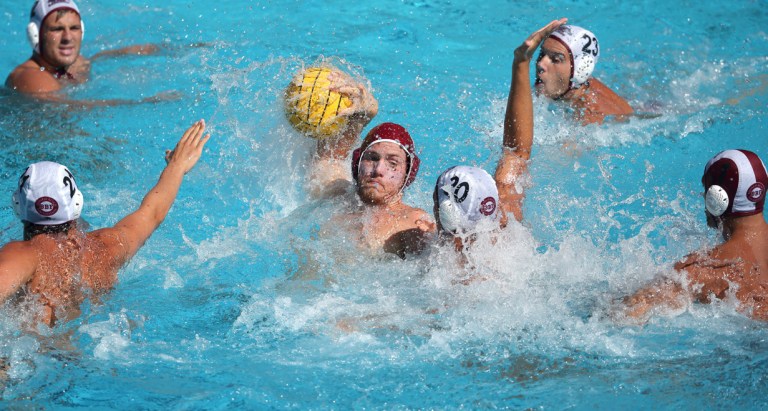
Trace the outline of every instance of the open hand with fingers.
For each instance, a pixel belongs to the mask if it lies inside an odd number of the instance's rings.
[[[210,134],[203,136],[206,125],[204,120],[199,120],[187,129],[177,144],[174,150],[166,150],[165,157],[167,164],[167,168],[174,167],[180,168],[185,174],[194,167],[201,155],[204,146],[210,138]]]
[[[378,111],[378,103],[374,96],[368,92],[365,86],[347,74],[337,70],[330,73],[328,78],[331,83],[330,89],[334,91],[347,96],[352,102],[351,106],[338,112],[340,116],[354,116],[364,118],[367,122],[377,115]]]
[[[567,23],[567,18],[563,18],[552,21],[529,36],[514,52],[514,59],[518,61],[529,61],[541,43],[554,31],[561,26]]]

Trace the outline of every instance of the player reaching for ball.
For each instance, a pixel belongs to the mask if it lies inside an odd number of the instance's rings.
[[[298,130],[317,140],[317,151],[310,166],[309,179],[309,193],[312,198],[331,198],[345,196],[356,196],[355,207],[330,221],[333,225],[346,227],[360,239],[361,247],[373,250],[382,250],[403,257],[407,254],[418,253],[435,231],[435,225],[428,213],[421,209],[406,205],[403,201],[403,192],[415,179],[420,164],[412,138],[403,126],[392,123],[382,123],[370,130],[359,147],[352,152],[351,171],[347,159],[363,129],[378,112],[378,102],[361,83],[336,68],[323,69],[311,68],[297,74],[286,93],[286,107],[289,120]],[[298,123],[311,123],[314,118],[316,126],[307,127]],[[330,109],[334,115],[324,117]],[[338,128],[323,125],[340,124]]]

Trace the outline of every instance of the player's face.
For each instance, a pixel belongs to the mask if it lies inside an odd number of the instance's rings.
[[[80,53],[81,43],[83,34],[81,20],[79,15],[73,11],[68,10],[61,13],[55,11],[49,14],[42,23],[40,33],[40,54],[47,62],[57,68],[70,66],[76,61]]]
[[[542,44],[536,67],[536,79],[535,84],[537,92],[549,98],[557,98],[563,96],[569,89],[571,73],[571,63],[568,49],[560,42],[552,38],[548,38]]]
[[[363,201],[370,204],[386,204],[400,198],[402,188],[405,182],[407,172],[407,157],[404,150],[397,144],[389,142],[381,142],[372,145],[364,151],[361,158],[358,176],[358,194]]]

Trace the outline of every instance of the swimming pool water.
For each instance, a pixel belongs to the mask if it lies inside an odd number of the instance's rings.
[[[766,325],[739,315],[731,302],[692,307],[680,315],[656,316],[644,327],[617,325],[608,318],[612,300],[636,289],[689,252],[719,240],[704,224],[699,183],[705,161],[721,149],[747,148],[766,158],[768,15],[765,1],[705,2],[481,2],[443,1],[299,2],[116,2],[79,2],[87,27],[84,54],[139,43],[165,44],[160,55],[95,61],[91,81],[70,91],[73,97],[138,99],[170,90],[184,95],[178,101],[91,109],[43,104],[0,90],[0,192],[10,193],[25,165],[46,158],[71,167],[86,198],[84,217],[94,227],[110,225],[135,208],[163,169],[163,153],[195,119],[206,118],[213,136],[201,161],[187,177],[169,217],[122,273],[114,291],[99,304],[85,304],[83,316],[34,338],[19,331],[17,312],[2,311],[0,354],[11,363],[2,392],[3,408],[190,409],[404,409],[421,408],[658,409],[687,408],[766,409],[768,358]],[[513,49],[531,32],[561,15],[596,32],[602,52],[595,74],[641,111],[661,116],[602,126],[577,127],[558,104],[535,100],[536,134],[524,224],[510,227],[496,245],[484,238],[473,256],[474,273],[458,268],[449,250],[434,247],[423,257],[405,260],[361,254],[343,240],[318,237],[318,225],[340,210],[339,204],[310,202],[302,187],[313,142],[293,132],[283,118],[280,95],[297,68],[327,58],[368,81],[381,106],[375,122],[392,121],[404,124],[415,138],[424,166],[406,195],[408,202],[430,211],[432,184],[442,170],[454,164],[478,165],[492,172],[498,159]],[[6,73],[29,56],[24,31],[31,1],[12,0],[1,16],[3,56],[0,72]],[[21,226],[8,203],[0,211],[2,243],[21,238]],[[465,286],[454,282],[475,273],[487,279]]]

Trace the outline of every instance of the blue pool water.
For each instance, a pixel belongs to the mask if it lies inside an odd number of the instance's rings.
[[[143,42],[167,45],[161,55],[96,61],[91,81],[70,91],[72,97],[137,99],[165,91],[181,92],[184,98],[173,102],[90,109],[34,103],[4,90],[0,92],[0,190],[9,196],[22,169],[30,162],[48,159],[70,165],[86,197],[85,219],[94,227],[110,225],[135,208],[163,168],[162,154],[195,119],[206,118],[214,135],[200,163],[189,175],[167,220],[123,271],[113,292],[99,304],[85,304],[83,316],[34,338],[19,331],[17,313],[2,311],[0,354],[11,363],[2,390],[2,408],[191,409],[483,409],[487,408],[538,409],[765,409],[768,404],[768,326],[739,315],[731,302],[691,307],[687,312],[655,317],[644,327],[617,325],[608,318],[612,300],[636,289],[691,251],[719,241],[704,225],[699,180],[705,161],[724,148],[746,148],[768,157],[766,118],[768,107],[768,5],[765,1],[703,2],[570,2],[344,1],[206,2],[197,0],[129,3],[108,0],[80,2],[87,28],[84,54]],[[394,121],[405,125],[417,140],[424,167],[406,196],[409,203],[431,210],[431,185],[442,170],[453,164],[478,165],[492,172],[498,159],[504,106],[509,85],[512,50],[532,31],[561,15],[596,32],[603,53],[595,74],[637,108],[659,117],[601,126],[576,127],[559,106],[536,100],[535,146],[531,168],[534,184],[526,200],[524,225],[512,225],[495,245],[482,238],[473,262],[486,281],[457,286],[454,280],[472,275],[454,265],[449,250],[434,248],[425,256],[405,261],[361,254],[344,242],[316,237],[317,226],[335,213],[334,204],[310,202],[302,186],[313,142],[293,132],[283,118],[280,96],[292,73],[302,66],[327,58],[368,81],[381,106],[375,122]],[[3,76],[29,55],[24,32],[31,1],[9,0],[0,18]],[[0,209],[2,243],[22,237],[9,203]]]

